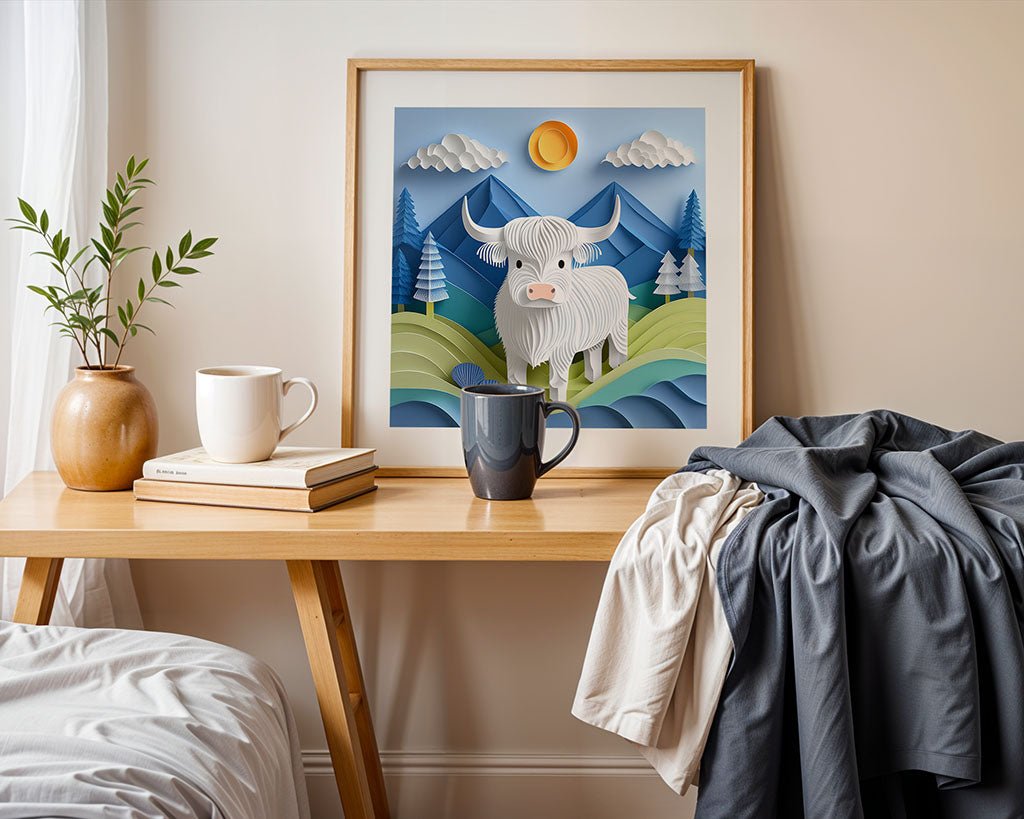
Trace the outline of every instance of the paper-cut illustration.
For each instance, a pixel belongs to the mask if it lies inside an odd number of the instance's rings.
[[[412,273],[405,255],[397,246],[393,251],[392,272],[392,305],[399,311],[404,311],[405,307],[412,298],[413,286],[413,280]]]
[[[670,303],[671,295],[678,295],[681,291],[679,284],[679,271],[674,256],[670,251],[666,251],[658,271],[658,276],[655,281],[656,287],[653,293],[665,296],[665,304]]]
[[[413,298],[426,304],[426,314],[429,319],[433,317],[435,303],[449,298],[445,284],[444,266],[432,234],[428,231],[421,254],[421,261],[415,285],[416,289],[413,294]]]
[[[632,141],[622,144],[615,150],[609,151],[602,161],[617,167],[629,166],[642,167],[647,169],[673,167],[692,164],[697,161],[695,152],[678,140],[671,138],[656,130],[648,130]]]
[[[600,377],[604,345],[608,342],[608,365],[614,369],[628,358],[628,308],[631,297],[622,274],[615,267],[589,264],[601,253],[596,244],[609,238],[619,225],[620,202],[616,199],[610,221],[601,227],[584,228],[556,216],[521,217],[500,228],[483,228],[471,220],[467,200],[463,201],[463,224],[469,236],[482,243],[477,255],[494,266],[508,265],[508,274],[497,294],[495,312],[498,334],[504,346],[508,381],[517,384],[527,384],[527,368],[549,363],[549,386],[554,400],[565,401],[569,369],[577,353],[584,353],[584,376],[592,383]]]
[[[704,250],[706,237],[701,208],[700,200],[695,189],[690,194],[684,207],[679,231],[677,235],[679,247],[684,250]]]
[[[448,133],[438,143],[434,143],[418,148],[415,154],[406,161],[408,167],[413,169],[420,168],[456,172],[464,170],[474,172],[484,169],[501,167],[507,160],[508,156],[505,151],[487,146],[475,139],[464,134]]]
[[[686,291],[689,297],[693,297],[695,293],[706,289],[703,281],[700,275],[699,267],[693,255],[688,253],[685,257],[680,269],[677,285],[680,291]]]
[[[391,425],[399,427],[458,427],[460,388],[490,381],[532,384],[576,406],[585,428],[706,428],[708,422],[706,337],[708,272],[704,216],[706,203],[705,152],[705,111],[697,108],[580,108],[546,109],[480,108],[399,108],[395,109],[394,208],[391,283]],[[508,152],[501,165],[475,174],[425,173],[406,159],[441,134],[471,134],[482,145],[501,145]],[[608,145],[629,144],[646,128],[642,137],[656,131],[692,148],[692,161],[668,161],[655,173],[631,163],[603,162]],[[577,141],[571,158],[560,150],[569,130]],[[563,166],[554,173],[535,161],[534,152],[544,163]],[[568,420],[555,413],[548,424],[562,427]]]
[[[568,167],[575,159],[578,149],[578,138],[574,130],[566,123],[556,120],[549,120],[538,125],[531,134],[528,145],[528,153],[536,166],[547,171],[557,171]]]
[[[463,362],[452,368],[451,375],[451,379],[456,386],[463,388],[485,384],[491,384],[498,382],[494,379],[487,378],[482,367],[474,363],[468,362]]]

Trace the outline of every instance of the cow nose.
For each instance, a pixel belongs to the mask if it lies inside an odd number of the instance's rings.
[[[535,300],[542,299],[553,300],[556,293],[556,288],[552,285],[544,283],[529,285],[527,289],[528,300]]]

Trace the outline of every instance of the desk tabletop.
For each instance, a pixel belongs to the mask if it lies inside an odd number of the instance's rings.
[[[649,478],[541,479],[530,501],[490,502],[474,498],[466,478],[380,478],[378,491],[314,514],[135,501],[131,492],[92,493],[67,489],[55,472],[36,472],[24,480],[0,504],[0,556],[51,557],[109,557],[165,559],[286,559],[528,561],[607,561],[626,529],[639,516],[658,480]]]

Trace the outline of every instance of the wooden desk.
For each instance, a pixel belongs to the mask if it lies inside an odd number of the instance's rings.
[[[15,621],[39,624],[48,623],[64,558],[286,560],[346,819],[389,816],[380,760],[338,560],[607,561],[625,530],[642,511],[657,479],[543,479],[531,501],[487,502],[474,497],[465,478],[380,478],[378,491],[314,515],[134,501],[130,492],[92,493],[67,490],[55,473],[33,473],[0,503],[0,556],[27,557]]]

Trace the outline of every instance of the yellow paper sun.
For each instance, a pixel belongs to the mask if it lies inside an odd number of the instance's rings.
[[[529,142],[529,153],[532,160],[539,168],[548,171],[557,171],[568,167],[576,157],[578,146],[578,139],[572,128],[564,122],[552,120],[541,123],[531,134]]]

